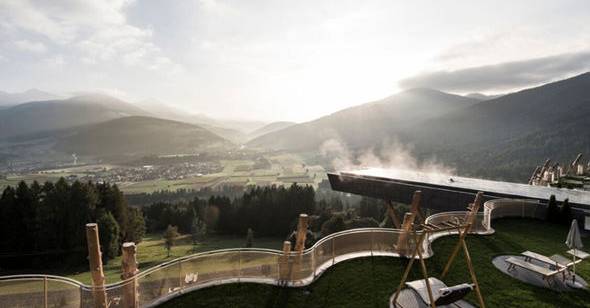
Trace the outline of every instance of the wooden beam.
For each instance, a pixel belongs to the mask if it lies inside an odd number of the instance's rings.
[[[397,245],[396,243],[395,247],[396,251],[401,256],[405,256],[409,254],[408,242],[410,234],[412,231],[412,227],[416,216],[412,213],[405,213],[404,219],[401,230],[402,230],[398,237]]]
[[[478,300],[479,304],[481,308],[485,308],[485,305],[483,297],[481,293],[480,287],[478,283],[476,275],[473,267],[472,262],[468,248],[464,238],[463,237],[460,241],[462,245],[465,255],[466,260],[472,281],[474,283]]]
[[[300,214],[299,217],[297,232],[296,239],[295,251],[296,251],[300,254],[302,253],[305,248],[305,244],[306,238],[309,219],[308,215],[306,214]]]
[[[399,285],[392,301],[395,308],[397,305],[397,300],[402,289],[407,279],[412,266],[419,249],[426,234],[427,233],[422,233],[416,242],[416,247],[414,247],[412,254],[409,261],[408,265],[407,265]]]
[[[136,256],[137,248],[134,242],[127,242],[122,244],[122,272],[121,279],[126,280],[132,278],[134,278],[124,285],[123,296],[123,306],[130,308],[135,308],[139,307],[139,301],[137,288],[138,288],[137,280],[134,277],[139,273],[137,261]]]
[[[470,211],[466,214],[465,219],[465,224],[469,225],[467,232],[470,232],[477,218],[477,214],[481,205],[483,199],[483,195],[484,193],[480,191],[476,195],[474,202],[470,205]]]
[[[451,266],[453,262],[461,247],[461,241],[464,237],[464,236],[467,232],[467,227],[462,228],[464,229],[459,230],[459,240],[456,244],[445,266],[441,275],[441,279],[445,279],[444,278],[450,269]]]
[[[95,307],[100,308],[108,308],[105,287],[105,279],[101,257],[99,236],[98,225],[95,223],[90,223],[86,225],[86,233],[88,250],[89,256],[88,256],[93,285],[93,292]]]
[[[386,200],[387,213],[391,220],[393,224],[396,229],[399,229],[401,225],[400,222],[400,221],[396,213],[395,212],[394,206],[390,200],[388,200],[387,202]]]
[[[422,253],[421,254],[421,249],[417,249],[417,251],[419,258],[422,271],[425,281],[429,298],[431,308],[435,308],[436,306],[435,301],[433,296],[432,287],[431,287],[429,279],[427,270]],[[417,241],[415,233],[414,237]]]
[[[420,192],[419,190],[414,192],[412,201],[410,209],[411,214],[412,213],[422,222],[424,221],[424,217],[421,212],[421,190]]]

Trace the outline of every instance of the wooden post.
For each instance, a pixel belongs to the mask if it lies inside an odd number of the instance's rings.
[[[296,279],[300,278],[300,273],[302,268],[303,258],[303,252],[305,248],[305,244],[308,224],[309,218],[307,214],[300,214],[299,217],[297,231],[296,236],[296,240],[295,251],[297,252],[297,256],[294,261],[294,264],[292,265],[291,272],[296,274]]]
[[[95,223],[86,224],[86,233],[89,258],[88,256],[93,283],[93,292],[95,307],[100,308],[107,308],[107,299],[106,292],[104,287],[105,279],[101,257],[98,225]]]
[[[416,216],[412,213],[405,213],[404,220],[402,226],[402,231],[399,235],[397,243],[395,246],[397,253],[401,256],[407,256],[409,252],[409,248],[408,243],[410,234],[412,230],[413,223]]]
[[[281,260],[279,270],[280,280],[285,281],[285,282],[291,279],[290,278],[289,257],[291,250],[291,242],[289,241],[284,241],[283,244],[283,255],[281,256]]]
[[[397,300],[402,289],[407,279],[410,272],[412,266],[418,253],[418,248],[422,243],[427,233],[423,231],[420,235],[416,241],[416,247],[412,250],[412,254],[408,264],[402,276],[402,278],[399,284],[393,299],[392,302],[395,308],[396,306],[397,308]],[[416,237],[416,233],[414,230],[414,237]]]
[[[400,227],[400,222],[398,217],[395,211],[393,204],[389,199],[386,203],[387,203],[387,213],[391,220],[395,228],[399,229]]]
[[[400,256],[404,256],[408,255],[409,251],[408,243],[410,234],[414,223],[416,218],[422,219],[420,211],[421,191],[414,191],[410,212],[406,213],[404,216],[403,222],[401,226],[401,232],[398,238],[397,244],[393,245]]]
[[[460,239],[463,248],[470,275],[475,286],[476,293],[480,307],[481,308],[485,308],[485,305],[483,297],[481,293],[481,290],[477,280],[475,272],[473,267],[472,262],[468,248],[464,238]]]
[[[126,280],[136,276],[139,271],[138,269],[136,257],[137,248],[134,242],[127,242],[122,244],[122,272],[121,279]],[[139,302],[137,288],[138,287],[136,278],[135,277],[124,286],[123,297],[123,306],[130,308],[135,308],[139,307]]]
[[[306,214],[301,214],[300,213],[299,218],[296,239],[295,251],[296,250],[300,255],[305,248],[305,244],[306,238],[309,219],[308,215]]]
[[[414,192],[410,210],[411,213],[422,222],[424,222],[424,217],[421,212],[420,208],[421,200],[421,190],[420,192],[419,190]]]
[[[434,308],[436,307],[435,301],[433,296],[432,287],[431,287],[429,279],[427,270],[422,253],[420,247],[417,247],[416,251],[417,251],[419,258],[421,267],[425,281],[425,282],[427,289],[428,294],[431,307]],[[414,232],[414,237],[416,241],[418,240],[415,233]]]
[[[478,192],[476,195],[474,202],[468,206],[468,212],[466,215],[465,220],[465,224],[469,224],[467,231],[467,233],[471,231],[472,230],[472,226],[474,225],[477,218],[477,214],[481,205],[483,198],[483,192]]]

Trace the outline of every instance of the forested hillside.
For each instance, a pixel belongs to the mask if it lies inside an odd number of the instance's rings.
[[[28,185],[22,181],[17,187],[7,187],[2,193],[0,200],[0,257],[1,269],[20,268],[48,268],[59,264],[63,268],[87,264],[87,254],[85,228],[86,223],[95,222],[99,224],[100,241],[103,248],[103,261],[105,262],[119,254],[119,250],[123,241],[140,242],[145,232],[145,227],[142,214],[138,209],[128,207],[125,198],[116,185],[73,182],[69,185],[63,178],[54,183],[48,182],[42,185],[36,182]]]

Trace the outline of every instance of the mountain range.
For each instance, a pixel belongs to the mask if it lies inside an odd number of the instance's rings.
[[[536,165],[548,158],[566,162],[579,153],[590,153],[590,72],[567,79],[486,100],[455,95],[427,89],[412,89],[378,101],[350,108],[313,121],[299,124],[261,136],[249,142],[247,146],[305,152],[318,152],[324,142],[331,139],[339,140],[348,150],[358,153],[394,140],[410,145],[418,159],[435,158],[457,169],[460,173],[495,178],[525,181]]]
[[[345,109],[313,121],[295,125],[263,135],[248,142],[247,146],[280,150],[299,151],[317,151],[326,140],[335,139],[345,144],[351,148],[360,148],[372,146],[384,140],[394,138],[398,134],[413,128],[416,123],[476,104],[479,100],[423,88],[409,90],[380,100]]]
[[[580,152],[590,153],[590,72],[573,77],[541,86],[499,96],[457,95],[426,88],[410,89],[380,100],[359,105],[304,123],[276,122],[265,125],[257,122],[224,121],[180,112],[158,103],[135,105],[106,95],[88,95],[23,103],[0,110],[0,140],[51,140],[58,151],[103,156],[157,153],[179,153],[221,147],[231,147],[249,140],[245,145],[250,148],[317,154],[327,141],[336,140],[350,152],[358,155],[370,149],[383,149],[387,144],[398,142],[409,147],[418,160],[435,158],[462,174],[520,181],[525,181],[536,165],[548,158],[566,162]]]
[[[58,96],[53,94],[36,89],[30,89],[24,92],[16,93],[11,93],[0,91],[0,108],[4,108],[27,102],[36,101],[41,101],[57,99],[59,98]]]
[[[62,129],[82,125],[93,124],[127,116],[138,115],[150,115],[147,112],[133,105],[109,96],[96,94],[71,97],[73,98],[65,99],[42,101],[36,101],[20,104],[6,109],[0,110],[0,138],[13,137],[15,136]]]

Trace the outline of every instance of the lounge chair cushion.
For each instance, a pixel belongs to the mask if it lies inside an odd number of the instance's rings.
[[[445,305],[456,302],[461,299],[473,289],[473,285],[469,284],[462,284],[451,287],[447,287],[444,283],[438,279],[433,277],[429,277],[428,280],[430,284],[434,301],[436,305]],[[425,281],[425,279],[406,282],[406,285],[418,293],[424,302],[428,305],[430,305],[430,301]]]
[[[434,301],[437,306],[443,305],[447,305],[455,302],[464,298],[467,294],[473,290],[474,286],[471,284],[464,283],[450,287],[447,287],[439,289],[439,297]]]

